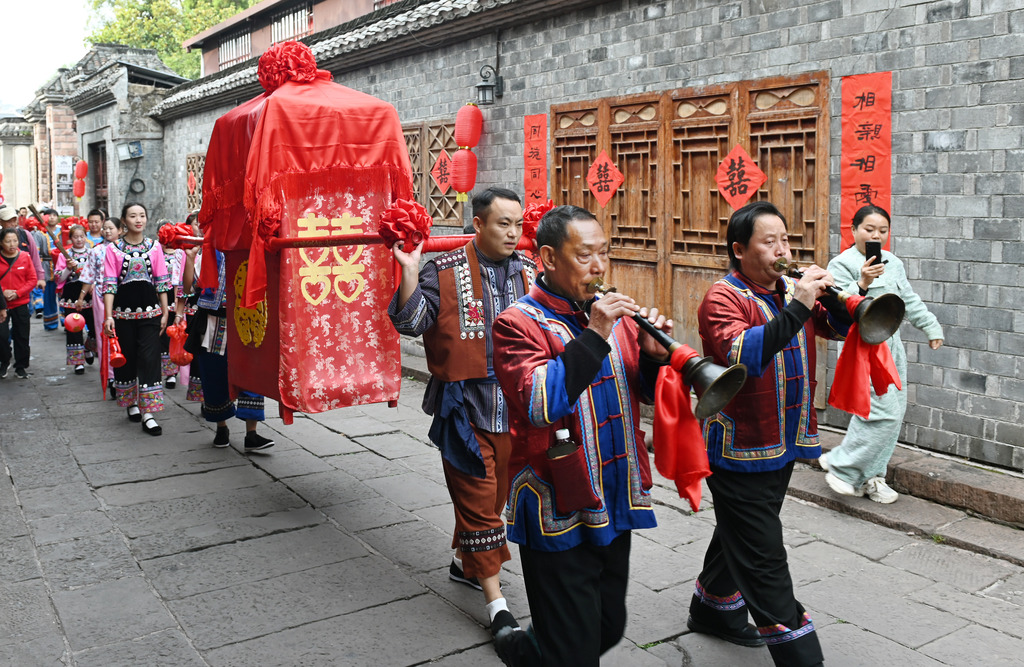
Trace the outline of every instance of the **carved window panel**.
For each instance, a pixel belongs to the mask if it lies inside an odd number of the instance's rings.
[[[610,246],[612,250],[643,251],[648,259],[655,259],[659,239],[658,218],[661,203],[658,197],[660,175],[658,170],[659,156],[658,143],[660,132],[660,94],[646,100],[640,99],[629,104],[610,105],[609,156],[623,174],[624,181],[605,209],[610,225]]]
[[[426,208],[437,225],[463,227],[463,202],[456,202],[456,193],[452,188],[443,194],[430,173],[441,152],[446,149],[451,156],[458,148],[454,138],[454,123],[426,123],[402,126],[413,172],[413,185],[415,200]]]
[[[205,169],[205,154],[191,154],[186,156],[186,211],[189,213],[200,209],[202,204],[202,197],[203,177]]]
[[[576,205],[595,212],[600,207],[589,191],[586,180],[589,169],[600,153],[597,146],[598,132],[598,108],[594,106],[579,108],[568,105],[555,113],[552,124],[553,146],[551,172],[551,197],[556,205]]]

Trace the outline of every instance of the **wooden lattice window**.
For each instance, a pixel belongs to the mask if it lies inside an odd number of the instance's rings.
[[[186,156],[186,208],[187,212],[198,210],[202,204],[202,194],[203,176],[205,165],[205,154],[191,154]]]
[[[424,123],[402,126],[412,165],[414,192],[417,201],[425,207],[434,219],[434,224],[461,228],[463,224],[463,203],[456,201],[456,193],[452,188],[442,195],[430,172],[442,151],[446,150],[451,157],[458,148],[454,138],[454,123]]]
[[[818,72],[796,76],[649,93],[552,106],[550,122],[553,149],[550,187],[556,204],[575,204],[594,212],[603,225],[610,244],[610,281],[639,302],[666,310],[674,317],[680,340],[699,347],[695,312],[708,287],[727,272],[726,228],[732,209],[718,191],[714,178],[719,165],[733,147],[740,143],[768,177],[751,200],[767,200],[777,205],[787,218],[790,241],[796,261],[826,265],[828,254],[828,73]],[[626,179],[603,210],[586,188],[586,173],[601,151],[606,151]]]

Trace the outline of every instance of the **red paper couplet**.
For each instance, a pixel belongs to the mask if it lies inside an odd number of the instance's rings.
[[[873,204],[890,212],[891,191],[892,79],[891,71],[843,77],[841,106],[842,132],[840,171],[841,175],[841,250],[853,245],[851,225],[853,215],[864,205]]]
[[[757,191],[767,178],[763,171],[756,164],[745,149],[738,143],[720,164],[716,173],[716,182],[719,194],[723,197],[734,210],[741,208]]]
[[[450,189],[452,177],[451,158],[446,150],[442,150],[430,172],[438,188],[443,195]]]
[[[588,170],[587,181],[590,190],[603,209],[625,179],[607,154],[606,150],[602,152]]]
[[[547,114],[542,114],[524,116],[524,181],[525,203],[543,204],[547,199],[547,180],[548,176],[547,163]]]

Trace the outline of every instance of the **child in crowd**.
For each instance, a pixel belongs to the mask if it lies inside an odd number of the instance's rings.
[[[80,313],[85,319],[85,327],[78,331],[71,331],[65,327],[67,356],[66,364],[74,367],[75,374],[82,375],[85,371],[85,363],[92,364],[94,359],[95,337],[92,320],[91,296],[85,288],[86,284],[81,279],[81,275],[89,260],[91,252],[87,239],[85,228],[80,225],[73,225],[69,231],[71,247],[66,249],[67,257],[62,253],[57,258],[54,271],[56,287],[59,294],[59,302],[64,318],[74,312]],[[86,347],[87,333],[90,340],[89,350]]]
[[[866,496],[878,503],[894,503],[900,496],[884,482],[887,466],[895,448],[906,409],[907,356],[898,330],[887,342],[901,380],[902,390],[891,385],[885,394],[878,396],[872,390],[869,419],[853,416],[844,439],[838,447],[820,457],[819,462],[826,473],[826,481],[833,490],[843,495]],[[943,343],[942,327],[910,285],[902,261],[890,252],[883,250],[881,263],[866,257],[866,242],[877,241],[884,247],[889,237],[891,220],[888,212],[877,206],[870,205],[859,208],[852,221],[854,245],[833,259],[828,266],[837,287],[851,293],[874,297],[887,293],[897,294],[906,304],[906,318],[926,334],[931,349],[938,349]]]
[[[115,391],[119,405],[126,408],[129,421],[142,422],[143,431],[156,437],[163,431],[152,414],[163,409],[163,393],[160,358],[160,335],[166,326],[168,317],[168,295],[171,287],[161,244],[144,236],[147,223],[147,210],[142,204],[125,203],[121,217],[125,231],[123,237],[108,247],[105,258],[103,287],[106,315],[103,329],[108,336],[117,336],[127,363],[115,370]]]
[[[28,379],[27,369],[30,357],[30,321],[28,310],[29,295],[38,282],[32,259],[20,249],[17,231],[12,228],[5,228],[0,233],[0,284],[5,304],[6,317],[0,323],[0,378],[7,378],[12,358],[11,341],[13,337],[13,357],[16,378]]]
[[[104,301],[102,297],[102,286],[104,271],[104,262],[108,246],[119,238],[121,229],[120,219],[110,218],[103,222],[101,229],[101,233],[103,241],[92,248],[86,265],[82,272],[81,280],[84,285],[79,301],[96,294],[99,298],[92,298],[92,307],[94,331],[102,331],[105,315]],[[113,368],[108,368],[107,385],[111,400],[115,398],[113,383]],[[101,368],[103,356],[106,352],[104,345],[100,344],[97,347],[97,355],[101,358]]]

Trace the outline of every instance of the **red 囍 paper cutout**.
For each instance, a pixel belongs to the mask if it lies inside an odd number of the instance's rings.
[[[606,151],[602,151],[590,168],[587,175],[587,183],[591,192],[603,209],[623,182],[625,178],[608,156]]]
[[[767,179],[766,175],[759,168],[744,148],[737,144],[720,164],[716,174],[716,182],[719,192],[734,210],[741,208],[757,191],[757,190]]]
[[[446,150],[442,150],[435,163],[430,173],[442,194],[446,194],[451,186],[452,171],[451,158]]]

